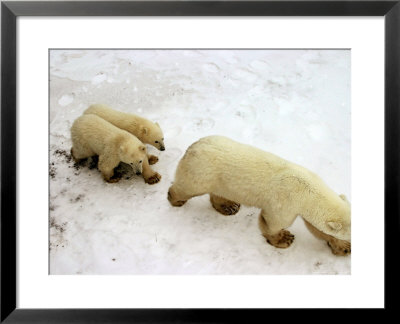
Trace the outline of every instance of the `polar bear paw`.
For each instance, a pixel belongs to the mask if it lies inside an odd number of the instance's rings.
[[[81,159],[79,159],[75,157],[73,148],[71,148],[70,153],[70,154],[73,159],[75,163],[77,163],[81,162]]]
[[[211,196],[210,199],[212,205],[215,210],[224,215],[228,216],[236,214],[238,212],[240,208],[240,204],[235,202],[218,197],[214,196]]]
[[[334,238],[326,242],[331,249],[333,254],[340,256],[346,256],[350,254],[351,252],[351,243],[347,241],[336,239]]]
[[[285,230],[281,230],[280,232],[274,235],[263,234],[263,235],[266,239],[268,243],[278,248],[286,248],[290,246],[293,243],[294,239],[294,235],[289,232],[290,231]]]
[[[116,175],[109,178],[105,177],[104,176],[104,180],[109,183],[117,183],[121,178],[120,176]]]
[[[233,204],[223,204],[217,207],[214,206],[215,209],[221,213],[225,215],[232,215],[236,214],[239,210],[240,208],[240,204],[236,203],[231,203]]]
[[[159,160],[157,156],[153,155],[149,155],[148,158],[149,165],[152,165],[158,162]]]
[[[179,197],[178,197],[176,193],[172,187],[170,187],[168,193],[168,199],[171,205],[175,207],[179,207],[183,206],[186,202],[188,200],[184,200]]]
[[[161,180],[161,175],[159,173],[155,172],[152,176],[149,177],[144,179],[145,181],[145,183],[147,183],[151,185],[157,183]]]
[[[236,214],[239,210],[240,208],[240,204],[235,202],[216,195],[212,193],[210,193],[210,201],[214,209],[215,209],[220,213],[224,215],[232,215]]]

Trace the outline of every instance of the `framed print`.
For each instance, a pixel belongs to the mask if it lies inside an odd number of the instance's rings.
[[[1,321],[8,322],[235,322],[251,316],[262,316],[271,308],[394,308],[390,295],[398,284],[391,261],[396,253],[398,228],[399,24],[400,4],[396,1],[223,1],[31,2],[7,1],[2,3],[1,205]]]

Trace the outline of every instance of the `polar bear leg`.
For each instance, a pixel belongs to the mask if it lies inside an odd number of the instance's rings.
[[[112,183],[112,182],[116,182],[120,180],[119,178],[111,178],[114,174],[114,168],[118,166],[119,162],[114,159],[107,157],[104,155],[100,155],[99,157],[98,168],[101,172],[105,181]]]
[[[171,186],[168,191],[168,199],[172,206],[179,207],[185,204],[187,200],[191,198],[191,196],[186,194],[181,190],[175,185],[175,184]]]
[[[74,143],[71,149],[71,155],[75,161],[75,162],[79,162],[81,160],[92,156],[96,154],[91,150],[91,149],[79,144],[80,143]]]
[[[328,244],[331,249],[333,254],[341,256],[346,256],[350,254],[351,252],[351,243],[347,241],[343,240],[340,240],[336,238],[332,237],[329,241],[327,241]]]
[[[333,254],[343,256],[349,255],[351,252],[351,243],[347,241],[341,240],[338,239],[330,235],[324,233],[316,228],[303,218],[304,222],[305,222],[306,226],[313,235],[318,238],[326,241],[328,245],[331,249]]]
[[[154,171],[150,168],[148,159],[146,157],[143,161],[142,167],[142,171],[143,177],[146,183],[150,184],[154,184],[159,182],[161,178],[161,175]]]
[[[282,223],[282,220],[274,216],[270,213],[267,214],[265,210],[262,210],[259,216],[259,226],[263,236],[265,237],[268,243],[276,247],[281,248],[286,248],[290,246],[294,240],[294,236],[288,231],[283,229],[288,227],[294,222],[295,216],[291,219],[287,219],[285,223]]]
[[[239,210],[241,205],[237,203],[232,201],[210,193],[210,201],[213,207],[219,212],[224,215],[232,215],[236,214]]]
[[[196,196],[198,196],[208,193],[205,191],[196,190],[194,187],[188,188],[183,186],[178,183],[174,183],[169,189],[168,194],[168,199],[173,206],[178,207],[179,207],[186,203],[186,201]]]

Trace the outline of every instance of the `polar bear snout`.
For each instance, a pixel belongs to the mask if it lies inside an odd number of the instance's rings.
[[[143,170],[142,169],[142,161],[138,162],[140,163],[129,163],[136,175],[141,175]]]
[[[155,143],[155,147],[161,151],[164,151],[165,150],[165,146],[163,141],[164,139],[160,140],[156,140]]]

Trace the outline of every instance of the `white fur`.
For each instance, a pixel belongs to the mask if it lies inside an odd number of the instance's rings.
[[[107,105],[99,104],[93,104],[83,114],[94,114],[108,121],[117,127],[127,131],[135,136],[144,143],[151,145],[160,150],[164,150],[165,149],[163,133],[159,125],[139,116],[114,110]]]
[[[146,158],[147,151],[143,143],[134,136],[126,131],[120,129],[96,115],[89,114],[85,114],[76,119],[71,127],[72,153],[75,159],[82,159],[97,155],[99,156],[99,168],[106,180],[109,180],[113,174],[113,170],[121,161],[131,165],[136,172],[142,172],[142,168],[143,162]]]
[[[241,204],[258,207],[262,209],[261,215],[266,219],[270,232],[276,232],[291,225],[295,218],[300,215],[319,230],[341,240],[350,240],[351,226],[350,205],[344,196],[340,196],[328,187],[320,177],[305,168],[285,160],[275,155],[248,145],[242,144],[221,136],[210,136],[201,139],[189,147],[177,168],[173,190],[181,199],[188,199],[194,196],[210,193]]]

